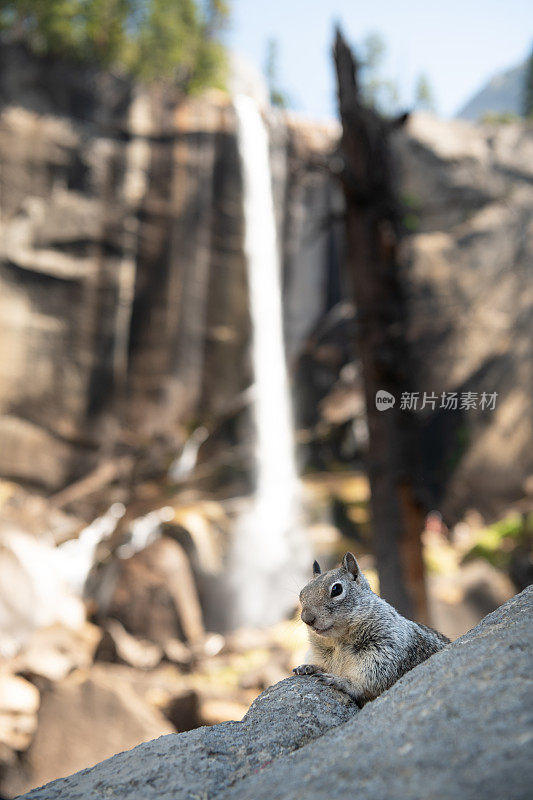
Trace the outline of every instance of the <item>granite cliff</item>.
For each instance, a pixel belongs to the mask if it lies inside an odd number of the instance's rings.
[[[250,380],[248,353],[250,323],[242,241],[242,192],[233,108],[227,96],[215,93],[184,100],[159,87],[147,90],[120,77],[30,56],[21,47],[5,46],[0,50],[0,157],[2,164],[0,271],[0,474],[47,492],[57,491],[120,449],[165,443],[166,451],[177,451],[194,426],[207,423],[211,432],[222,428],[222,438],[206,443],[204,459],[244,439],[242,413]],[[411,297],[410,330],[419,392],[498,392],[495,411],[424,409],[428,503],[443,510],[451,524],[471,505],[492,518],[523,496],[531,469],[532,303],[532,130],[524,122],[489,127],[415,116],[397,137],[398,164],[405,208],[404,275]],[[338,128],[313,124],[273,111],[269,115],[275,196],[283,261],[285,330],[299,426],[307,431],[300,461],[320,468],[329,458],[355,460],[365,448],[363,413],[360,381],[352,339],[354,311],[350,304],[349,279],[342,271],[342,202],[331,172]]]

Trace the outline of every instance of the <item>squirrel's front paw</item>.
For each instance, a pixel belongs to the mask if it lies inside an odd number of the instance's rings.
[[[293,673],[296,675],[317,675],[322,674],[322,670],[315,665],[311,664],[303,664],[293,669]]]
[[[344,682],[337,676],[327,673],[322,672],[318,674],[318,678],[323,684],[331,686],[335,686],[336,688],[340,688],[340,684]]]

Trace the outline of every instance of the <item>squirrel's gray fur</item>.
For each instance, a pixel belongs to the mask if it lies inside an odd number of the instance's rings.
[[[302,607],[301,618],[309,627],[310,663],[299,666],[293,671],[298,675],[313,675],[323,682],[344,691],[361,706],[376,697],[393,684],[404,674],[445,646],[451,640],[433,629],[405,618],[383,599],[372,591],[353,554],[346,553],[341,567],[322,574],[316,560],[313,567],[315,577],[301,590],[300,599]],[[332,597],[332,589],[338,583],[341,589],[337,586]]]

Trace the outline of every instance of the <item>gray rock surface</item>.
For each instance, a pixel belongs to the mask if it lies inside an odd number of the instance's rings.
[[[484,619],[476,628],[405,676],[387,692],[365,707],[356,718],[289,758],[280,759],[267,773],[252,777],[219,796],[227,799],[326,798],[332,800],[356,794],[359,800],[380,798],[450,800],[490,799],[523,800],[531,796],[533,781],[533,684],[531,673],[533,642],[532,612],[533,591],[530,587]]]
[[[167,735],[120,754],[92,768],[53,782],[43,788],[35,790],[24,796],[42,800],[61,797],[90,799],[113,798],[173,800],[212,797],[248,775],[259,772],[277,758],[300,748],[358,713],[358,708],[353,702],[327,687],[295,678],[289,678],[266,690],[252,705],[242,722],[229,722],[180,734]]]
[[[157,739],[79,773],[24,795],[35,800],[120,798],[214,798],[220,800],[346,797],[357,793],[359,800],[392,797],[396,800],[462,798],[524,800],[529,797],[533,780],[533,701],[531,669],[533,644],[533,587],[529,588],[484,619],[475,629],[402,678],[390,690],[359,712],[339,693],[308,678],[287,679],[266,691],[255,701],[242,723],[229,723]]]

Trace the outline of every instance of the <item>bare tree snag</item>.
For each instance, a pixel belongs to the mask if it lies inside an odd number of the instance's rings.
[[[357,345],[362,364],[369,433],[368,469],[371,488],[371,512],[375,551],[382,595],[405,615],[423,622],[428,619],[420,534],[423,529],[425,515],[415,487],[418,432],[417,422],[409,412],[400,410],[401,393],[409,390],[409,355],[406,343],[406,305],[400,277],[397,253],[399,233],[399,204],[394,190],[389,135],[395,126],[403,124],[407,116],[394,121],[385,119],[361,101],[357,75],[358,63],[337,29],[334,51],[342,132],[339,176],[342,182],[346,203],[347,265],[357,312]],[[376,408],[376,392],[384,390],[396,397],[395,405],[384,410]]]

